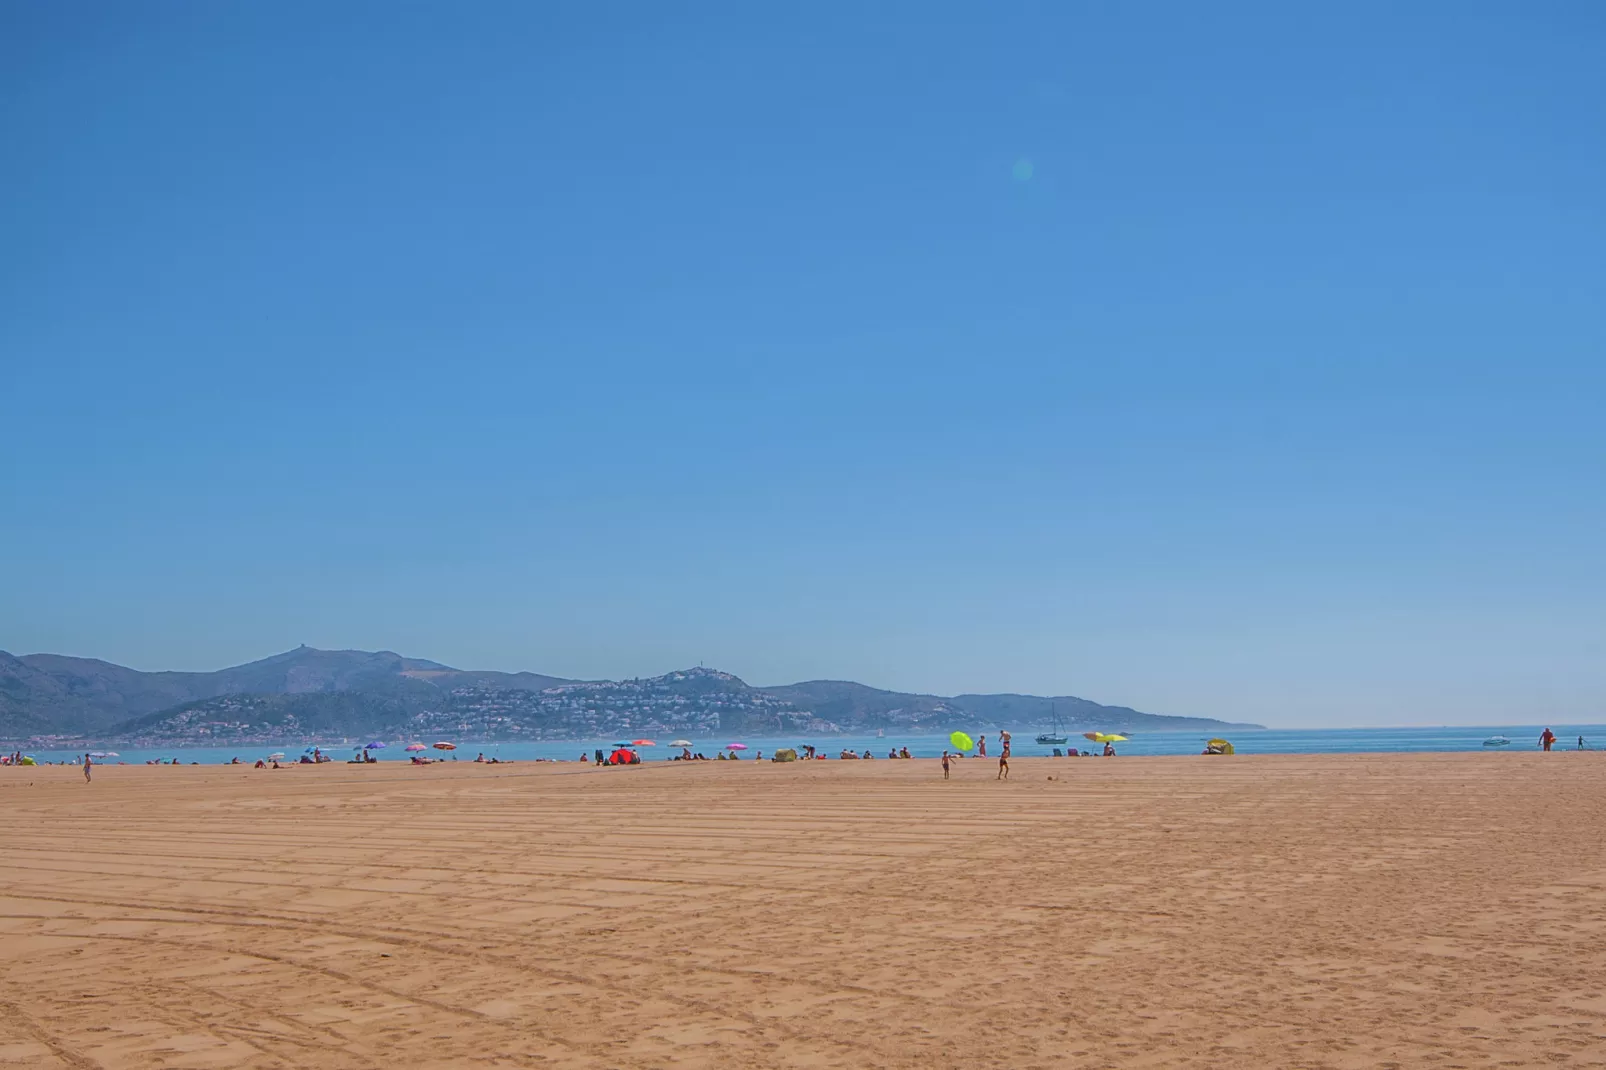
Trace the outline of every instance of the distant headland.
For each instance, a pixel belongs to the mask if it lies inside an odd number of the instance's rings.
[[[1263,727],[1204,718],[1157,715],[1071,696],[1004,694],[943,696],[887,691],[848,681],[819,680],[757,688],[726,672],[700,667],[640,679],[580,681],[527,672],[472,671],[385,651],[323,650],[304,646],[257,661],[212,672],[143,672],[99,660],[51,654],[0,655],[0,739],[38,743],[97,740],[172,744],[227,745],[317,735],[366,736],[437,735],[486,740],[550,740],[648,734],[827,734],[882,729],[919,732],[964,722],[1029,728],[1056,720],[1067,729],[1097,728],[1114,731],[1215,730]]]

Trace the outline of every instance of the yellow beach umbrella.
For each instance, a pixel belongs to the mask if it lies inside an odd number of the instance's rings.
[[[1083,734],[1083,737],[1098,743],[1115,742],[1122,742],[1128,740],[1125,736],[1117,733],[1087,732]]]
[[[952,746],[961,751],[968,751],[974,748],[975,745],[972,739],[966,733],[959,731],[955,731],[950,736],[950,742]]]

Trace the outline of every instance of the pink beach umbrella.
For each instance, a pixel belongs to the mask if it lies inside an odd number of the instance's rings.
[[[738,750],[744,750],[748,749],[746,745],[739,742],[731,743],[726,745],[726,749],[735,751]]]
[[[427,748],[421,743],[410,743],[404,749],[405,751],[410,752],[422,751]]]

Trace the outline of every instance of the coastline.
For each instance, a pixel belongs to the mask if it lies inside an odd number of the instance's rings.
[[[1349,729],[1259,729],[1225,733],[1244,754],[1399,753],[1482,753],[1484,739],[1504,734],[1512,741],[1504,754],[1531,750],[1545,725],[1508,725]],[[305,747],[318,746],[338,761],[347,758],[365,741],[314,736],[212,745],[161,743],[152,745],[88,740],[33,749],[18,743],[6,744],[5,752],[21,749],[43,761],[73,761],[86,750],[114,750],[130,764],[177,757],[184,763],[221,764],[236,756],[248,762],[278,750],[296,758]],[[749,747],[748,756],[810,742],[832,758],[844,748],[885,758],[889,749],[907,747],[916,757],[935,757],[948,747],[947,733],[845,734],[825,736],[740,737]],[[575,760],[580,753],[611,748],[610,737],[542,742],[456,739],[459,761],[471,759],[479,750],[506,760]],[[1118,747],[1121,757],[1197,754],[1210,732],[1139,732]],[[1561,749],[1573,749],[1580,734],[1594,747],[1606,747],[1606,724],[1553,724]],[[1014,731],[1014,752],[1022,756],[1051,756],[1053,747],[1035,744],[1031,727]],[[704,736],[694,741],[693,748],[710,756],[737,736]],[[667,747],[667,737],[656,747],[640,751],[649,763],[667,759],[679,749]],[[405,758],[403,738],[374,753],[383,762]],[[990,752],[996,755],[997,729],[955,725],[989,738]],[[1074,731],[1063,748],[1093,746]]]

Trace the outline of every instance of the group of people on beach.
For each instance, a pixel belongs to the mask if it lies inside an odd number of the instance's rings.
[[[1010,770],[1009,761],[1012,751],[1012,741],[1008,732],[1000,732],[1001,749],[998,758],[998,769],[995,779],[1001,780],[1008,779]],[[953,753],[944,748],[941,757],[941,767],[944,780],[950,779],[952,763],[967,756],[962,753]],[[985,737],[978,741],[977,758],[986,757],[982,743]]]
[[[1546,727],[1539,737],[1538,744],[1545,752],[1551,751],[1558,738],[1550,727]],[[1584,736],[1578,735],[1575,749],[1581,751],[1589,749]]]
[[[612,756],[596,751],[595,765],[641,764],[641,759],[634,751],[619,747]],[[1001,730],[998,734],[1001,746],[996,779],[1008,779],[1012,746],[1010,733]],[[81,765],[86,782],[92,781],[92,770],[96,762],[92,753],[85,753],[64,764]],[[968,755],[944,749],[941,756],[941,768],[945,780],[951,777],[952,763]],[[310,753],[301,755],[295,764],[322,764],[333,760],[315,746]],[[18,750],[8,754],[0,754],[0,765],[35,764]],[[1546,753],[1552,750],[1558,738],[1548,726],[1540,735],[1537,745]],[[875,756],[868,748],[861,754],[846,748],[839,753],[840,760],[873,760]],[[710,761],[705,754],[685,749],[671,761]],[[267,759],[259,759],[253,764],[256,769],[283,769],[277,755]],[[824,760],[814,745],[805,744],[800,747],[802,760]],[[911,751],[905,747],[890,749],[886,757],[893,760],[912,759]],[[509,764],[503,760],[480,752],[473,762],[483,764]],[[377,760],[368,752],[362,752],[348,764],[372,764]],[[987,757],[986,737],[982,735],[977,742],[975,757]],[[441,760],[414,755],[410,759],[414,765],[434,764]],[[734,750],[728,754],[722,749],[714,760],[739,760],[741,756]],[[179,758],[169,760],[149,759],[147,765],[181,765]],[[1093,757],[1095,752],[1069,748],[1068,757]],[[1117,755],[1112,742],[1104,742],[1102,756],[1112,757]],[[1589,749],[1586,739],[1580,734],[1575,745],[1580,751]],[[593,763],[590,755],[583,753],[578,757],[581,763]],[[793,760],[786,751],[776,760]],[[241,765],[241,760],[237,757],[224,764]],[[764,752],[758,751],[755,758],[762,761]]]

